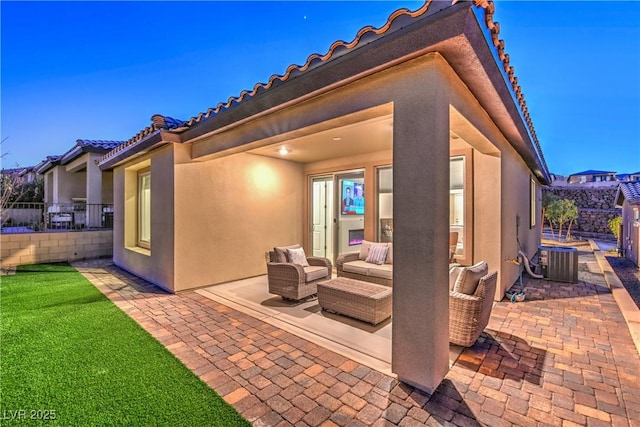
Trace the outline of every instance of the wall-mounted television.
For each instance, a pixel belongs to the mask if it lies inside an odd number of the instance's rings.
[[[350,180],[342,180],[341,191],[341,215],[363,215],[365,210],[364,191],[364,183]]]

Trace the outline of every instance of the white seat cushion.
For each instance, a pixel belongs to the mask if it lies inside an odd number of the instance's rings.
[[[309,282],[327,277],[328,277],[329,273],[327,267],[323,266],[310,266],[303,268],[305,273],[305,282]]]
[[[393,267],[391,264],[373,265],[370,264],[370,268],[368,270],[368,276],[375,277],[387,279],[393,279]]]
[[[355,261],[351,261],[343,264],[343,270],[347,272],[355,273],[363,275],[368,275],[369,267],[373,265],[362,260],[357,260]]]
[[[375,277],[387,279],[392,279],[393,273],[393,265],[387,264],[378,265],[359,260],[347,262],[343,266],[343,270],[347,272],[361,274],[361,275]]]

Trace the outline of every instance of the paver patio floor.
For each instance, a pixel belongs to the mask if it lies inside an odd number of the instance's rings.
[[[579,259],[579,284],[570,284],[530,279],[526,281],[526,301],[522,303],[500,302],[494,307],[489,325],[477,343],[463,352],[435,393],[429,396],[393,378],[192,291],[172,295],[112,265],[101,266],[91,262],[73,264],[94,284],[238,410],[245,418],[259,426],[311,425],[344,426],[422,425],[559,426],[640,426],[640,359],[622,315],[591,253],[581,252]]]

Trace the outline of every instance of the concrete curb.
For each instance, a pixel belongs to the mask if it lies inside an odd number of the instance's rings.
[[[639,355],[640,355],[640,310],[633,300],[607,260],[595,241],[589,239],[589,243],[593,251],[599,266],[603,273],[606,282],[612,293],[613,297],[621,311],[626,322]]]

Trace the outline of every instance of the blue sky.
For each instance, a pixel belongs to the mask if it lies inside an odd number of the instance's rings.
[[[79,139],[127,140],[150,123],[151,115],[158,113],[186,120],[276,74],[282,74],[291,63],[302,64],[311,53],[325,53],[335,40],[351,41],[359,29],[366,25],[382,26],[390,14],[401,6],[415,11],[423,2],[400,1],[312,2],[1,2],[1,118],[4,159],[3,167],[34,165],[48,155],[63,154]],[[640,2],[498,1],[494,18],[501,24],[501,34],[523,92],[550,171],[565,175],[587,169],[609,170],[624,173],[640,171]]]

